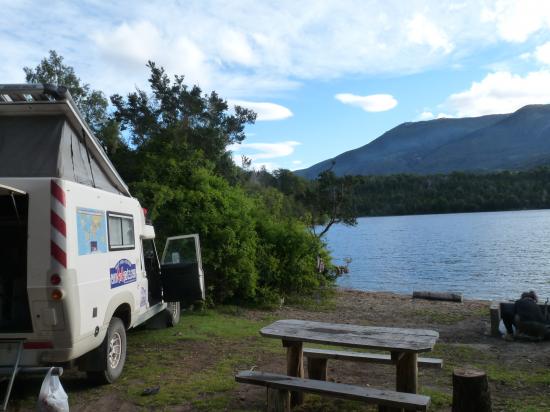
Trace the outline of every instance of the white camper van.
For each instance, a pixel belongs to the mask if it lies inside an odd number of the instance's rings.
[[[35,370],[38,365],[74,364],[98,381],[112,382],[121,374],[126,354],[126,330],[141,324],[156,314],[166,312],[171,323],[179,321],[179,302],[190,303],[204,298],[204,283],[198,235],[169,237],[159,263],[154,243],[155,230],[147,221],[144,210],[128,189],[83,119],[66,89],[47,85],[0,85],[0,263],[0,369],[14,378],[16,373]]]

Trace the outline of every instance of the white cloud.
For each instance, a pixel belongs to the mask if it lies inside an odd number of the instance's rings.
[[[526,105],[533,104],[550,104],[550,70],[541,70],[528,73],[523,76],[504,71],[487,74],[481,81],[472,83],[468,90],[451,95],[443,105],[460,117],[512,112]]]
[[[397,105],[397,101],[391,94],[377,94],[364,96],[356,95],[349,93],[340,93],[335,95],[335,98],[342,103],[362,108],[364,111],[371,112],[378,112],[390,110]]]
[[[482,21],[488,23],[494,23],[500,37],[507,41],[520,43],[525,41],[533,34],[544,28],[550,28],[550,2],[543,0],[500,0],[493,2],[492,6],[482,8]]]
[[[446,54],[450,53],[453,50],[454,46],[444,31],[438,27],[431,21],[421,14],[416,14],[412,19],[407,22],[407,33],[411,42],[415,44],[429,46],[431,50],[436,51],[440,49]]]
[[[537,60],[541,63],[548,65],[550,65],[550,42],[546,42],[536,48],[534,54]]]
[[[300,160],[293,160],[292,163],[294,165],[301,165],[303,162]]]
[[[243,154],[254,161],[257,160],[279,158],[288,156],[294,153],[295,147],[302,143],[295,141],[282,141],[284,142],[272,143],[244,143],[231,145],[228,149],[235,153]]]
[[[220,47],[220,55],[225,61],[243,65],[244,66],[252,66],[258,63],[256,59],[249,41],[244,33],[231,29],[229,29],[222,35]]]
[[[522,43],[534,35],[550,28],[550,1],[536,0],[487,0],[481,8],[479,0],[447,1],[430,0],[414,1],[339,0],[262,2],[247,0],[232,2],[221,0],[167,0],[102,2],[95,0],[77,2],[28,0],[19,2],[0,0],[3,22],[0,31],[0,78],[4,82],[17,82],[23,79],[22,66],[34,66],[51,49],[57,49],[76,70],[81,78],[107,93],[124,93],[139,85],[143,87],[147,74],[144,65],[149,58],[165,67],[170,74],[184,74],[188,84],[198,83],[206,92],[215,88],[223,97],[264,101],[296,88],[309,79],[327,80],[353,75],[408,74],[440,66],[444,63],[459,65],[467,58],[502,40]],[[53,19],[58,27],[71,27],[71,30],[55,30],[51,24]]]
[[[228,147],[228,151],[231,151],[234,160],[237,164],[241,164],[241,156],[245,156],[252,161],[251,168],[258,169],[264,167],[270,171],[279,168],[278,164],[271,160],[275,159],[287,157],[293,154],[296,146],[300,145],[302,143],[295,141],[282,141],[284,142],[270,143],[248,143],[234,144]],[[293,164],[299,164],[294,161]]]
[[[436,119],[447,118],[453,118],[454,116],[449,114],[443,113],[438,113],[437,115],[430,111],[423,111],[418,117],[418,121],[423,121]]]
[[[290,109],[278,104],[266,102],[256,102],[240,100],[230,100],[227,102],[231,105],[236,105],[244,107],[252,110],[257,113],[257,121],[265,121],[280,120],[288,118],[294,116]]]
[[[188,83],[198,83],[206,91],[216,89],[222,96],[247,100],[265,99],[295,88],[308,79],[324,80],[359,74],[412,73],[436,66],[460,49],[465,55],[494,41],[496,20],[482,22],[478,1],[446,2],[381,2],[373,0],[349,0],[257,2],[249,0],[230,2],[219,0],[167,0],[102,2],[95,0],[68,3],[58,0],[43,2],[37,0],[18,2],[0,0],[3,24],[0,34],[0,43],[14,46],[0,49],[0,78],[4,81],[20,81],[24,75],[19,71],[23,65],[34,65],[52,48],[64,55],[82,78],[108,93],[124,93],[145,82],[147,71],[144,66],[148,58],[165,67],[170,74],[184,74]],[[71,27],[70,31],[54,30],[50,24],[54,18],[58,27]],[[10,53],[16,46],[19,53]]]

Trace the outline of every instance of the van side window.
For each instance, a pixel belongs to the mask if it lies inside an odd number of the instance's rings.
[[[135,242],[133,218],[131,215],[128,215],[111,212],[107,212],[108,220],[109,244],[109,250],[120,250],[135,249]]]

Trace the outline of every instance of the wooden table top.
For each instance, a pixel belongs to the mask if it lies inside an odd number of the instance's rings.
[[[265,337],[278,338],[290,341],[296,341],[361,348],[368,348],[399,352],[427,352],[432,350],[439,336],[438,332],[431,330],[396,328],[353,325],[328,323],[290,319],[277,321],[261,329],[260,334]]]

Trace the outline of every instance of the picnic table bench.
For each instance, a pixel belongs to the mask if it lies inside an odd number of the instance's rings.
[[[360,401],[372,404],[378,405],[380,410],[386,407],[400,409],[427,411],[431,399],[427,396],[393,391],[362,387],[338,383],[293,377],[277,374],[252,371],[243,371],[238,373],[235,378],[237,382],[264,386],[268,388],[268,412],[290,412],[290,390],[331,396],[339,398]]]
[[[281,339],[283,345],[287,350],[287,376],[303,379],[304,375],[303,359],[304,355],[303,346],[304,342],[358,348],[388,351],[390,362],[396,365],[396,392],[402,392],[416,394],[418,387],[418,354],[432,350],[439,336],[436,331],[415,329],[395,328],[338,324],[298,320],[279,320],[261,329],[260,334],[265,337]],[[292,391],[292,406],[302,403],[303,395],[300,391]]]

